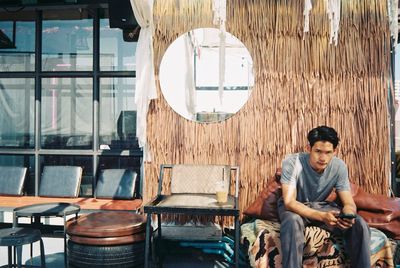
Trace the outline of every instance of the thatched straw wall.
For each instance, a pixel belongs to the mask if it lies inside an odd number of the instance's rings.
[[[303,0],[229,0],[227,8],[227,30],[241,40],[248,48],[253,58],[256,83],[249,101],[236,115],[221,123],[201,124],[189,121],[178,115],[168,106],[159,89],[160,98],[151,102],[148,118],[148,141],[152,155],[152,161],[145,164],[144,200],[155,196],[159,166],[163,163],[206,163],[240,165],[240,208],[245,208],[265,185],[286,154],[303,150],[308,130],[320,124],[329,125],[337,129],[342,139],[339,155],[349,165],[350,179],[369,192],[386,194],[388,190],[388,179],[390,170],[387,106],[387,84],[389,80],[389,34],[386,1],[376,0],[355,0],[343,1],[338,46],[329,45],[330,27],[323,1],[313,1],[314,6],[310,14],[310,32],[304,35]],[[212,27],[211,1],[171,0],[157,0],[154,7],[155,29],[154,47],[157,78],[159,63],[168,45],[181,34],[191,29],[202,27]]]

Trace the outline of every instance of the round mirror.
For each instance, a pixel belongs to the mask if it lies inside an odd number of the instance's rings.
[[[254,83],[253,68],[253,62],[249,52],[242,42],[230,33],[223,32],[215,28],[201,28],[187,32],[176,39],[167,49],[162,59],[159,74],[161,90],[166,100],[173,110],[185,118],[199,122],[216,122],[224,120],[235,114],[246,102],[251,94]]]

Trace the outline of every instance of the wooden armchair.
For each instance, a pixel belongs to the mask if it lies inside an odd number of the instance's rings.
[[[145,268],[147,265],[150,239],[152,214],[156,214],[158,219],[158,237],[160,240],[162,236],[161,229],[161,214],[168,214],[200,215],[221,216],[233,216],[235,219],[235,247],[234,245],[235,264],[238,268],[239,225],[239,210],[238,197],[239,167],[223,165],[204,165],[182,164],[174,165],[161,165],[159,179],[157,196],[151,201],[144,206],[144,211],[147,215],[146,241],[145,262]],[[222,183],[229,190],[227,202],[223,203],[218,203],[216,197],[217,185]],[[166,194],[163,190],[163,180],[167,169],[171,170],[170,177],[170,187]],[[234,187],[231,187],[231,178],[234,178]]]

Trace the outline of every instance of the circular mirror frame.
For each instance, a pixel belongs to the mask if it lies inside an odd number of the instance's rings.
[[[162,58],[159,71],[159,76],[161,91],[165,99],[171,108],[182,117],[197,122],[204,123],[221,122],[231,117],[239,111],[249,99],[254,85],[253,61],[248,50],[238,38],[227,32],[223,33],[217,28],[197,28],[181,35],[169,45]],[[224,64],[219,64],[220,57],[225,58]]]

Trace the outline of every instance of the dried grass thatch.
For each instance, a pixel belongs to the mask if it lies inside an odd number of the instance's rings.
[[[247,46],[254,61],[256,83],[251,97],[244,107],[233,117],[221,123],[203,124],[191,122],[176,114],[168,105],[162,96],[151,103],[148,118],[148,141],[153,158],[151,162],[145,164],[144,201],[155,195],[159,165],[163,163],[206,163],[239,165],[241,169],[240,178],[240,204],[242,209],[249,205],[265,185],[286,154],[303,150],[308,130],[318,125],[325,124],[337,128],[342,140],[338,155],[348,163],[351,181],[358,184],[368,192],[387,194],[390,167],[387,104],[387,85],[389,81],[389,33],[386,1],[374,0],[355,0],[343,1],[338,46],[329,45],[330,28],[323,1],[313,1],[313,8],[310,14],[310,33],[303,34],[303,0],[229,0],[227,8],[227,30],[237,37]],[[158,66],[168,45],[181,34],[191,29],[202,27],[212,27],[211,1],[169,0],[157,0],[154,7],[155,29],[154,45],[156,66]]]

